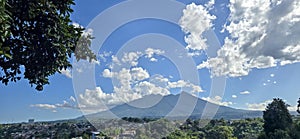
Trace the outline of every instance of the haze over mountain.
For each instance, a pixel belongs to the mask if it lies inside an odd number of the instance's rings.
[[[144,118],[144,117],[161,118],[162,117],[175,119],[190,118],[199,118],[206,119],[212,118],[237,119],[248,118],[261,117],[263,112],[259,111],[254,111],[238,109],[218,105],[211,103],[199,98],[184,92],[180,93],[182,94],[162,96],[158,95],[152,95],[146,96],[142,98],[131,102],[127,104],[122,104],[110,109],[110,110],[88,115],[86,115],[86,119],[100,119],[105,118],[103,119],[112,118],[133,117]]]

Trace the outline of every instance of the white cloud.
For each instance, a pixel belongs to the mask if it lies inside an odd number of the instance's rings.
[[[159,49],[147,48],[147,49],[141,52],[139,51],[134,51],[126,52],[121,55],[117,56],[119,57],[113,55],[111,56],[112,58],[112,63],[118,66],[128,65],[133,66],[137,66],[139,62],[138,60],[143,56],[144,56],[150,60],[152,62],[156,62],[159,60],[153,56],[157,55],[161,55],[165,53],[163,50]],[[113,66],[112,67],[113,69]]]
[[[121,86],[130,87],[130,85],[132,81],[132,76],[130,70],[131,69],[128,69],[122,68],[121,71],[117,72],[119,73],[114,73],[114,77],[119,81]]]
[[[189,52],[188,51],[187,56],[192,57],[196,57],[202,55],[202,52],[200,51],[192,51],[194,52]]]
[[[29,106],[32,107],[36,107],[38,108],[52,110],[53,112],[57,112],[56,109],[61,108],[79,109],[78,104],[77,106],[76,99],[72,96],[71,95],[68,101],[64,100],[63,103],[59,104],[61,103],[55,104],[34,104]]]
[[[161,87],[147,81],[142,81],[144,82],[141,82],[135,85],[135,87],[133,88],[135,92],[143,93],[142,94],[143,96],[153,94],[158,94],[163,96],[171,94],[170,93],[170,91],[166,88]]]
[[[102,73],[103,77],[110,78],[114,78],[118,80],[122,86],[131,86],[129,85],[133,82],[138,82],[149,78],[150,76],[147,70],[144,69],[140,67],[135,67],[131,69],[122,68],[119,72],[112,72],[108,69],[105,69]]]
[[[140,67],[135,67],[137,68],[132,68],[131,71],[131,75],[133,80],[141,81],[150,77],[149,73],[144,69]]]
[[[93,36],[93,29],[87,28],[89,29],[84,30],[82,34],[82,36],[87,37],[89,35]]]
[[[298,108],[296,104],[295,106],[289,106],[288,109],[290,111],[297,111]]]
[[[225,25],[225,29],[229,32],[230,36],[225,39],[225,43],[218,53],[217,57],[209,58],[207,62],[199,65],[198,68],[209,68],[214,76],[224,76],[235,77],[248,75],[250,71],[254,68],[258,69],[275,67],[279,64],[281,65],[292,64],[300,61],[300,40],[298,39],[300,34],[300,16],[299,12],[300,6],[300,0],[286,1],[274,1],[254,0],[250,1],[236,0],[230,0],[230,14],[227,25]],[[202,26],[200,23],[198,26]]]
[[[69,69],[63,69],[59,71],[61,72],[60,73],[64,75],[69,78],[72,78],[71,70]]]
[[[106,107],[105,105],[119,104],[125,101],[121,99],[124,99],[121,97],[119,97],[115,94],[110,94],[104,93],[100,87],[98,87],[94,90],[90,90],[88,89],[83,93],[85,94],[80,94],[78,99],[80,106],[84,108],[89,107],[101,107],[105,108]]]
[[[216,96],[212,98],[208,97],[202,97],[202,99],[208,101],[208,102],[223,106],[228,106],[234,104],[231,102],[224,102],[226,101],[222,102],[222,97],[218,96]]]
[[[161,75],[154,75],[156,76],[152,76],[151,81],[152,82],[160,84],[164,84],[169,82],[169,79],[164,77]]]
[[[252,93],[248,91],[247,91],[243,91],[239,93],[242,95],[247,95]]]
[[[58,108],[54,105],[48,104],[34,104],[29,106],[34,107],[45,109],[54,109]]]
[[[206,43],[206,39],[202,36],[202,33],[210,29],[213,25],[212,26],[212,22],[216,17],[214,16],[209,14],[208,9],[207,9],[201,5],[197,5],[193,3],[189,5],[188,4],[185,10],[184,8],[183,15],[180,20],[179,23],[183,30],[187,35],[185,38],[185,42],[188,44],[187,48],[193,50],[205,50],[207,47]]]
[[[267,86],[267,84],[265,83],[263,83],[263,86]]]
[[[112,60],[112,63],[117,65],[121,65],[121,63],[119,59],[117,59],[119,58],[113,55],[111,56]]]
[[[142,52],[131,52],[127,53],[124,53],[124,54],[121,60],[123,63],[128,63],[132,66],[137,66],[138,62],[138,59],[143,55]]]
[[[95,113],[98,110],[106,110],[108,106],[114,106],[122,103],[126,103],[141,98],[146,95],[157,94],[164,96],[170,94],[170,89],[175,88],[181,88],[188,89],[191,94],[200,93],[198,92],[203,92],[202,88],[199,86],[183,80],[181,80],[174,82],[169,81],[169,79],[164,77],[161,75],[155,75],[150,78],[150,75],[147,70],[140,67],[134,67],[130,69],[123,68],[118,71],[112,71],[106,68],[102,73],[103,77],[111,78],[115,81],[112,93],[106,93],[102,91],[101,87],[97,87],[96,89],[92,90],[86,90],[81,95],[80,93],[78,101],[81,108],[91,110],[96,110]]]
[[[65,108],[75,108],[74,105],[73,105],[69,102],[64,100],[62,104],[55,104],[56,107]],[[77,106],[76,107],[77,109]]]
[[[150,60],[152,62],[157,62],[159,60],[157,59],[152,57]]]
[[[154,54],[159,55],[161,55],[165,53],[165,52],[159,49],[148,48],[145,50],[146,58],[153,58]]]
[[[123,86],[119,87],[114,87],[114,93],[104,93],[100,87],[98,87],[94,90],[86,90],[84,93],[79,95],[79,101],[78,99],[81,108],[83,108],[83,110],[94,110],[94,112],[99,111],[107,110],[110,106],[114,106],[119,104],[131,102],[132,101],[141,98],[146,95],[157,94],[162,95],[166,95],[170,94],[170,93],[168,89],[157,86],[156,85],[146,81],[144,81],[137,84],[135,84],[133,88],[128,88]]]
[[[100,61],[98,60],[96,60],[92,59],[91,63],[96,65],[100,65]]]
[[[275,77],[275,74],[270,74],[270,77]]]
[[[232,95],[232,98],[237,98],[237,96],[236,95]]]
[[[70,100],[73,102],[76,102],[76,99],[72,96],[70,96]]]
[[[207,9],[212,9],[214,4],[215,4],[215,0],[212,0],[208,1],[205,5],[205,7],[209,8]]]
[[[112,56],[112,52],[110,50],[109,52],[105,51],[99,54],[100,61],[101,60],[103,60],[101,61],[106,62],[108,57],[111,57]]]
[[[108,78],[112,78],[113,74],[109,69],[104,69],[104,71],[102,73],[103,77]]]
[[[199,86],[183,80],[178,80],[180,81],[172,82],[168,82],[168,88],[178,88],[189,89],[186,91],[194,94],[195,93],[203,92],[202,88]]]
[[[266,106],[273,101],[271,100],[266,100],[266,101],[259,103],[251,103],[253,104],[246,103],[247,106],[249,110],[261,110],[259,111],[265,110]]]

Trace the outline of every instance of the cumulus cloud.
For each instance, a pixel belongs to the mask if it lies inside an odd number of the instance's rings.
[[[242,95],[247,95],[252,93],[248,91],[247,91],[243,91],[239,93]]]
[[[100,87],[98,87],[94,90],[91,90],[87,89],[84,94],[80,94],[79,97],[80,107],[85,108],[96,108],[98,107],[103,109],[107,106],[105,105],[112,105],[119,104],[125,102],[126,102],[126,98],[123,96],[119,96],[123,94],[115,94],[117,93],[112,94],[104,93]]]
[[[215,3],[215,0],[212,0],[208,1],[205,5],[205,7],[209,8],[207,9],[212,9]]]
[[[99,111],[105,110],[109,107],[106,106],[113,106],[124,103],[127,103],[140,98],[147,95],[152,95],[152,94],[165,96],[170,94],[170,89],[177,88],[183,88],[192,94],[198,93],[203,91],[201,87],[187,81],[181,80],[172,82],[167,78],[161,75],[155,75],[150,78],[150,75],[147,70],[140,67],[134,67],[129,69],[123,68],[118,71],[112,71],[109,69],[105,69],[102,73],[103,77],[114,79],[113,90],[111,93],[103,92],[100,86],[91,90],[87,89],[79,95],[78,103],[79,102],[81,108],[90,110]],[[152,55],[150,51],[148,56]]]
[[[258,69],[276,67],[274,66],[281,65],[292,64],[300,61],[300,40],[298,39],[300,34],[300,0],[290,0],[284,1],[274,0],[270,1],[258,0],[247,1],[239,0],[230,0],[229,9],[230,7],[230,14],[225,29],[228,31],[229,35],[225,40],[223,47],[219,51],[218,49],[217,57],[210,58],[198,66],[199,69],[204,68],[209,68],[214,76],[224,76],[235,77],[248,75],[250,71],[254,68]],[[202,28],[202,24],[198,24],[198,26],[189,26],[194,29]],[[204,14],[203,18],[207,16]]]
[[[188,89],[188,92],[192,93],[196,93],[203,92],[202,88],[199,86],[183,80],[178,80],[180,81],[172,82],[168,82],[168,88],[184,88]]]
[[[132,79],[134,80],[141,81],[150,77],[149,73],[147,72],[148,71],[140,67],[135,67],[137,68],[132,68],[130,72],[131,72]]]
[[[161,87],[156,85],[156,84],[146,81],[142,81],[144,82],[141,82],[135,85],[133,89],[136,92],[142,93],[143,96],[153,94],[158,94],[163,96],[171,94],[170,93],[170,91],[166,88]]]
[[[237,98],[237,95],[232,95],[232,98]]]
[[[184,32],[187,34],[185,38],[185,42],[188,44],[186,48],[193,50],[205,50],[207,47],[206,43],[206,39],[202,36],[203,33],[208,30],[213,26],[212,24],[212,20],[216,19],[216,17],[212,15],[210,15],[208,9],[205,7],[201,5],[196,5],[194,2],[186,7],[183,12],[183,15],[180,20],[179,23]],[[210,5],[215,2],[213,1],[208,4]]]
[[[246,103],[247,108],[250,110],[261,110],[259,111],[265,110],[266,106],[270,103],[273,101],[272,100],[266,100],[266,101],[259,103],[251,103],[253,104]]]
[[[61,72],[60,73],[64,75],[69,78],[72,78],[71,70],[69,69],[63,69],[59,71]]]
[[[128,82],[124,83],[120,86],[114,86],[114,90],[113,93],[106,93],[102,91],[101,87],[97,87],[96,89],[92,90],[87,89],[84,93],[80,94],[78,100],[80,107],[84,110],[94,110],[94,112],[99,111],[107,110],[110,106],[114,106],[119,104],[131,102],[131,101],[142,98],[143,96],[150,95],[160,95],[165,96],[170,94],[170,89],[174,88],[187,87],[191,89],[191,93],[201,92],[203,91],[200,86],[195,85],[181,80],[177,82],[171,82],[166,78],[159,76],[155,77],[149,81],[141,81],[134,84],[131,80],[130,72],[127,70],[126,74]],[[232,103],[226,102],[222,102],[218,104],[228,105]],[[167,85],[162,85],[163,82]],[[140,79],[144,79],[139,77],[138,77]],[[143,77],[145,76],[140,76]]]
[[[36,104],[30,105],[30,107],[34,107],[44,109],[52,110],[54,113],[54,111],[57,112],[56,109],[60,108],[64,108],[79,109],[78,104],[77,106],[76,99],[72,96],[70,96],[69,100],[64,100],[63,103],[51,104]]]
[[[156,54],[157,55],[161,55],[165,53],[164,51],[159,49],[148,48],[145,50],[146,58],[154,58],[152,57]]]
[[[208,102],[223,106],[228,106],[234,104],[232,102],[228,102],[224,101],[222,103],[222,97],[218,96],[216,96],[212,98],[208,97],[202,97],[202,99],[208,101]]]
[[[79,97],[80,107],[84,109],[93,109],[96,111],[101,111],[106,110],[109,106],[113,106],[124,103],[128,103],[129,102],[143,97],[144,96],[153,94],[166,95],[170,94],[169,90],[165,88],[160,87],[156,85],[146,81],[144,81],[137,84],[135,84],[133,88],[127,88],[123,86],[114,88],[114,93],[104,93],[100,87],[98,87],[94,90],[87,90],[82,94],[79,95]]]
[[[138,62],[138,59],[144,54],[141,52],[130,52],[128,53],[124,53],[124,54],[121,60],[122,60],[123,63],[128,63],[132,66],[137,66]]]
[[[109,67],[114,68],[114,65],[118,67],[123,66],[137,66],[139,62],[139,58],[143,57],[143,56],[148,59],[152,62],[157,62],[158,60],[159,59],[155,58],[155,55],[161,55],[165,53],[166,52],[160,49],[148,48],[146,50],[142,51],[136,51],[124,52],[124,53],[119,55],[119,56],[112,55],[109,53],[111,56],[112,60],[112,65]]]
[[[110,67],[102,71],[102,76],[106,78],[111,78],[113,82],[113,90],[110,92],[103,92],[102,87],[97,87],[94,89],[88,89],[81,93],[78,98],[79,106],[85,110],[93,110],[93,112],[105,110],[109,107],[124,103],[127,103],[132,101],[143,97],[147,95],[152,95],[152,94],[165,96],[170,94],[170,89],[179,88],[184,88],[185,91],[195,94],[203,91],[201,87],[187,81],[181,80],[172,82],[167,78],[166,78],[161,75],[157,75],[151,76],[147,70],[141,67],[138,67],[139,58],[144,57],[154,62],[158,60],[154,57],[157,55],[161,55],[165,53],[164,51],[159,49],[148,48],[143,51],[134,51],[126,52],[122,54],[117,56],[111,55],[113,65],[108,66]],[[109,56],[110,54],[105,55]]]
[[[122,86],[126,85],[130,85],[132,81],[133,82],[136,82],[141,81],[145,79],[148,79],[150,76],[147,70],[144,69],[140,67],[136,67],[129,69],[123,68],[118,72],[113,72],[108,69],[105,69],[102,73],[103,77],[110,78],[114,78],[118,80]]]
[[[109,69],[105,69],[102,73],[103,77],[110,78],[112,78],[113,75],[111,74],[113,74]]]

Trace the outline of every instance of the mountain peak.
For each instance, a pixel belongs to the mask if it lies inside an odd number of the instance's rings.
[[[119,105],[107,111],[98,113],[87,117],[93,117],[98,119],[101,118],[105,118],[120,117],[118,118],[127,117],[136,117],[140,118],[149,117],[167,117],[165,116],[172,117],[185,117],[187,116],[195,118],[201,118],[203,115],[203,113],[207,106],[213,106],[218,111],[214,114],[214,118],[235,119],[248,118],[257,117],[261,117],[262,112],[258,111],[252,111],[236,109],[228,107],[216,105],[208,102],[183,91],[179,94],[171,94],[166,96],[158,95],[149,95],[126,104]]]

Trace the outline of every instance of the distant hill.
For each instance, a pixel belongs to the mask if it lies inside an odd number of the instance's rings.
[[[121,117],[133,117],[142,118],[146,117],[153,118],[159,118],[169,116],[166,118],[171,118],[178,119],[185,118],[189,115],[189,118],[198,119],[200,118],[205,119],[210,118],[218,119],[222,118],[227,119],[242,119],[247,118],[262,117],[262,111],[252,111],[248,110],[236,109],[224,106],[220,106],[206,101],[194,96],[184,92],[180,93],[182,94],[174,95],[163,96],[157,95],[152,95],[146,96],[142,98],[131,102],[127,104],[122,104],[110,109],[109,111],[105,111],[93,114],[87,115],[86,118],[91,119],[103,119],[101,118],[107,119]],[[144,107],[151,105],[153,101],[157,101],[158,103],[151,107],[147,108]],[[141,106],[138,108],[133,106]],[[219,109],[216,111],[217,107]],[[176,106],[176,109],[173,108]]]

